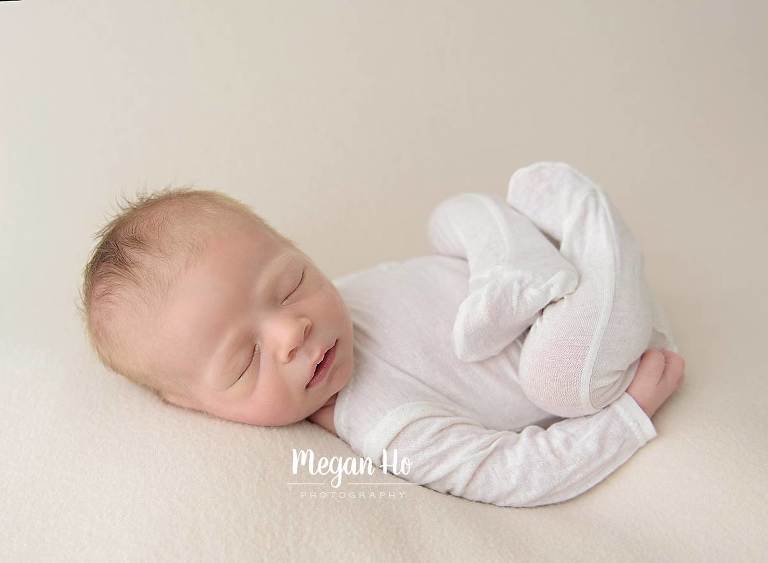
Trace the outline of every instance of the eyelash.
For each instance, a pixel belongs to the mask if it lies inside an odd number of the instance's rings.
[[[283,301],[283,303],[294,293],[296,292],[301,285],[303,281],[306,269],[303,269],[302,272],[299,282],[296,287]]]
[[[237,379],[235,383],[241,379],[245,374],[251,366],[256,355],[256,350],[258,346],[258,344],[257,343],[254,347],[253,352],[251,359],[245,369]]]
[[[253,354],[248,364],[245,369],[241,374],[236,381],[239,381],[245,374],[251,366],[256,355],[256,350],[258,347],[258,343],[254,347]],[[301,285],[303,281],[306,269],[303,269],[301,277],[296,287],[286,298],[283,302],[284,303],[289,297],[295,293]]]

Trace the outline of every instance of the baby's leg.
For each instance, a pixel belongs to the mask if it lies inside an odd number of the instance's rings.
[[[440,254],[465,258],[469,268],[468,294],[458,308],[452,331],[455,356],[466,362],[482,361],[499,353],[527,330],[547,304],[573,291],[578,284],[578,275],[575,267],[566,261],[557,249],[526,216],[517,211],[501,198],[477,193],[462,193],[443,201],[432,211],[428,225],[428,237],[432,245]]]
[[[653,329],[661,310],[654,301],[644,277],[642,253],[637,242],[606,194],[590,180],[566,164],[543,162],[516,171],[510,179],[507,202],[530,219],[543,232],[560,244],[560,253],[579,270],[580,282],[574,292],[547,306],[530,329],[521,352],[519,371],[520,383],[529,399],[547,412],[564,417],[574,417],[595,413],[618,398],[631,383],[641,356],[652,341],[663,347],[674,345],[668,337]]]

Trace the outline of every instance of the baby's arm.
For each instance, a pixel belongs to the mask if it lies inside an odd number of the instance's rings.
[[[392,420],[407,420],[405,426],[391,439],[382,433],[367,444],[366,453],[380,465],[382,447],[387,450],[388,459],[392,459],[396,448],[398,459],[408,458],[411,466],[409,474],[400,477],[438,491],[472,500],[501,506],[530,507],[561,502],[580,495],[601,481],[623,464],[640,448],[657,435],[651,420],[630,395],[625,392],[620,398],[604,409],[592,415],[565,419],[549,426],[546,430],[538,426],[528,426],[519,432],[488,429],[470,418],[463,417],[435,403],[411,403],[392,413]]]
[[[469,273],[468,296],[460,305],[453,325],[453,343],[456,356],[463,361],[479,361],[495,355],[514,341],[534,322],[540,311],[548,304],[575,290],[579,277],[576,270],[545,237],[529,219],[498,198],[479,193],[462,193],[441,202],[431,213],[428,222],[428,239],[437,253],[467,259]]]

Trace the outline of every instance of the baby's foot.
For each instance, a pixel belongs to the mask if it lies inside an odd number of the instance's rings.
[[[561,299],[575,290],[579,282],[578,272],[572,266],[559,270],[547,278],[542,278],[528,271],[514,269],[507,265],[494,267],[483,275],[470,280],[470,293],[460,306],[454,322],[453,333],[455,354],[461,360],[467,362],[481,361],[497,354],[515,340],[534,323],[541,311],[550,303]]]
[[[580,277],[579,272],[536,227],[529,218],[514,209],[499,197],[476,193],[462,193],[441,202],[430,215],[428,233],[431,244],[441,254],[466,258],[469,272],[468,295],[459,307],[453,328],[454,351],[458,358],[468,362],[480,361],[496,354],[515,340],[534,322],[539,311],[552,302],[576,290]]]
[[[525,215],[542,231],[559,242],[563,237],[563,221],[571,216],[573,212],[585,198],[600,191],[599,187],[587,177],[571,166],[562,162],[545,162],[535,163],[519,169],[513,173],[509,181],[506,201],[513,207]]]

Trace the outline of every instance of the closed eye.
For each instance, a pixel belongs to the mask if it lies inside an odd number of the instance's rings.
[[[283,302],[284,303],[289,297],[295,293],[301,285],[302,282],[304,278],[305,270],[307,269],[303,269],[302,272],[301,277],[296,287],[291,293],[287,296]]]
[[[257,343],[254,347],[253,354],[250,360],[245,369],[235,381],[233,385],[239,381],[245,374],[251,366],[256,355],[256,349],[258,348],[258,344]]]

